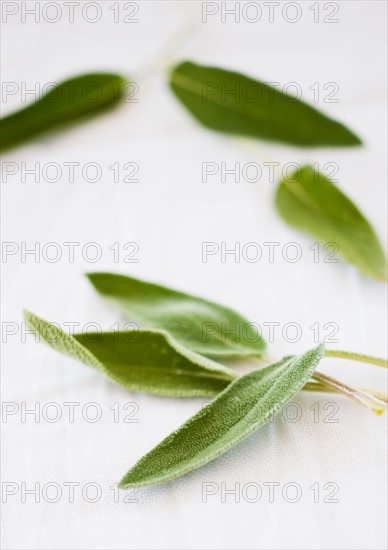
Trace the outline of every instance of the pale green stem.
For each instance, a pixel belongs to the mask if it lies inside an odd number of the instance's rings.
[[[306,391],[312,391],[328,393],[336,393],[343,394],[361,403],[378,414],[383,413],[388,403],[388,395],[375,389],[359,388],[353,388],[337,380],[316,371],[312,378],[317,381],[308,381],[301,390]],[[356,360],[374,364],[381,366],[386,366],[386,360],[350,352],[331,350],[326,350],[325,355],[329,357],[338,357]],[[277,361],[276,359],[269,356],[263,356],[258,359],[262,363],[269,364]]]
[[[382,414],[386,407],[386,402],[382,399],[376,397],[363,390],[353,388],[333,378],[316,371],[311,377],[319,382],[335,388],[348,396],[354,400],[362,404],[377,414]]]
[[[387,359],[379,358],[357,353],[337,350],[325,350],[325,357],[336,357],[351,360],[367,363],[388,368],[388,363]]]
[[[340,394],[343,393],[341,389],[319,382],[308,381],[302,389],[304,391],[316,392],[329,393],[336,393]],[[388,405],[388,395],[375,389],[365,388],[357,388],[355,389],[364,393],[362,394],[368,394],[379,400],[381,402],[383,402]]]
[[[197,33],[201,27],[200,22],[195,14],[191,13],[187,18],[184,24],[179,27],[178,31],[169,38],[166,43],[162,46],[157,55],[144,64],[141,70],[131,77],[131,79],[137,82],[144,79],[156,71],[161,69],[165,70],[169,66],[177,51]]]

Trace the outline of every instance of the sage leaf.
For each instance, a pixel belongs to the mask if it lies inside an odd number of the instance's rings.
[[[314,236],[322,243],[331,243],[338,248],[338,252],[344,259],[353,264],[363,273],[373,278],[383,281],[387,281],[386,262],[384,251],[371,225],[356,206],[334,185],[332,181],[320,173],[314,170],[312,166],[306,165],[296,171],[290,176],[280,182],[276,192],[275,200],[278,211],[285,221],[291,225]]]
[[[120,75],[108,73],[92,73],[75,77],[64,81],[58,84],[42,97],[28,106],[5,117],[0,120],[1,130],[0,147],[1,151],[15,146],[48,130],[52,130],[63,124],[87,115],[94,114],[117,103],[124,93],[127,80]]]
[[[218,304],[155,284],[145,282],[131,277],[110,273],[89,273],[87,277],[99,293],[110,300],[132,321],[136,321],[147,327],[165,330],[186,347],[202,355],[217,358],[260,356],[265,348],[265,342],[258,333],[256,326],[231,309]]]
[[[163,483],[183,475],[202,466],[221,455],[269,421],[273,414],[279,411],[304,385],[313,373],[324,353],[324,346],[322,344],[299,357],[287,357],[277,363],[242,376],[227,387],[213,402],[202,409],[141,459],[135,465],[122,479],[119,486],[123,488],[144,486]]]
[[[175,66],[170,77],[170,85],[174,93],[187,109],[206,127],[223,132],[308,147],[319,146],[351,146],[361,144],[361,140],[344,125],[326,116],[311,106],[296,98],[288,95],[272,86],[239,73],[229,71],[214,67],[201,66],[187,61]]]
[[[196,396],[214,396],[223,390],[236,376],[233,372],[204,357],[198,355],[178,344],[165,332],[152,330],[142,331],[102,332],[69,335],[56,326],[27,311],[24,314],[28,326],[37,332],[40,337],[53,348],[98,370],[120,385],[132,390],[142,391],[160,395],[181,397]]]

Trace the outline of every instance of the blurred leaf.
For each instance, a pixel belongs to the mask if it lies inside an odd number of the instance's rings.
[[[291,225],[312,235],[323,243],[333,243],[339,247],[339,252],[345,260],[357,266],[359,270],[371,277],[383,281],[387,280],[385,255],[381,245],[372,227],[355,205],[325,176],[317,172],[310,166],[305,166],[279,183],[276,194],[276,205],[282,217]]]
[[[178,345],[164,331],[131,331],[100,333],[92,333],[68,335],[55,325],[44,320],[29,312],[25,312],[25,318],[29,327],[34,330],[54,349],[100,371],[118,384],[132,390],[142,391],[161,395],[182,397],[191,396],[215,396],[237,377],[231,371],[204,357],[198,355]]]
[[[122,76],[108,73],[93,73],[72,78],[57,85],[41,98],[28,106],[1,119],[0,124],[1,131],[0,150],[4,150],[18,145],[24,141],[40,134],[45,131],[57,129],[58,126],[75,120],[86,115],[94,114],[118,103],[124,92],[126,81]]]
[[[91,273],[86,275],[97,291],[105,297],[112,301],[130,320],[139,322],[146,327],[165,330],[186,347],[206,356],[222,358],[260,356],[265,348],[265,342],[258,333],[257,327],[234,311],[221,305],[158,285],[141,281],[131,277],[109,273]]]
[[[122,488],[135,487],[164,483],[200,467],[223,454],[269,421],[293,396],[299,392],[313,373],[324,353],[323,344],[299,357],[285,358],[279,362],[241,377],[226,388],[213,402],[202,409],[135,464],[119,483]]]
[[[274,87],[241,74],[213,67],[200,66],[190,62],[184,62],[174,68],[170,78],[170,85],[175,94],[190,112],[203,124],[212,129],[224,132],[309,147],[316,146],[350,146],[362,144],[360,139],[341,123],[329,118],[311,106],[278,90]]]

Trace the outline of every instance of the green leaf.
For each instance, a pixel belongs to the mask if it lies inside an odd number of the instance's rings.
[[[285,358],[279,362],[241,377],[230,385],[210,404],[202,409],[140,460],[124,477],[120,483],[120,487],[144,486],[163,483],[183,475],[202,466],[221,455],[269,421],[271,417],[283,407],[295,394],[299,392],[313,373],[324,353],[324,345],[319,346],[299,357]]]
[[[141,281],[131,277],[109,273],[91,273],[86,275],[97,291],[110,300],[131,320],[137,321],[147,327],[165,330],[186,347],[206,356],[220,358],[260,356],[265,348],[265,342],[258,333],[256,326],[232,310],[221,305],[158,285]]]
[[[68,335],[56,326],[26,311],[25,318],[28,326],[35,331],[54,349],[100,371],[120,385],[133,390],[142,391],[160,395],[183,397],[190,396],[213,396],[223,390],[236,376],[233,372],[204,357],[198,355],[178,344],[165,332],[152,330],[94,333]]]
[[[356,206],[325,176],[314,170],[312,166],[304,166],[289,177],[280,182],[276,192],[276,206],[284,220],[293,226],[312,235],[323,243],[331,243],[339,247],[338,251],[344,259],[358,267],[360,271],[371,277],[383,281],[387,281],[386,264],[386,258],[382,247],[371,225]]]
[[[24,108],[5,117],[0,120],[1,130],[0,147],[1,151],[18,145],[27,139],[34,137],[48,130],[52,130],[65,123],[73,121],[81,117],[99,112],[110,106],[117,104],[124,93],[126,81],[121,75],[106,73],[92,73],[71,78],[57,85],[40,99]]]
[[[217,68],[198,65],[191,62],[184,62],[174,68],[170,77],[170,85],[175,94],[190,112],[205,126],[218,131],[308,147],[317,146],[351,146],[361,144],[361,140],[351,131],[342,124],[328,117],[309,105],[278,90],[274,87],[241,74]]]

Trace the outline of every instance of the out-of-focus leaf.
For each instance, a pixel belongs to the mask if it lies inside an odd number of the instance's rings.
[[[218,358],[260,356],[265,348],[265,342],[258,333],[257,327],[239,314],[228,308],[215,303],[158,285],[146,282],[130,277],[109,273],[91,273],[86,275],[98,292],[118,306],[123,313],[132,321],[137,321],[146,327],[165,330],[186,347],[206,356]]]
[[[20,110],[10,114],[0,120],[0,150],[4,150],[15,146],[48,130],[55,130],[59,126],[84,116],[94,114],[118,103],[123,94],[127,80],[120,75],[107,73],[93,73],[75,77],[58,84],[37,101]]]
[[[215,396],[237,377],[233,372],[204,357],[198,355],[178,344],[164,331],[130,331],[68,335],[55,325],[44,320],[29,312],[25,312],[25,319],[30,328],[36,330],[40,337],[56,350],[95,368],[120,385],[129,389],[167,396],[185,397],[190,396]]]
[[[344,259],[353,264],[361,271],[371,277],[383,281],[387,281],[386,264],[386,258],[382,247],[371,225],[356,206],[325,176],[317,172],[310,166],[305,166],[280,182],[276,192],[276,205],[279,212],[285,221],[291,225],[314,236],[322,243],[333,243],[338,246],[338,251]]]
[[[268,140],[283,142],[293,145],[309,147],[318,146],[352,146],[361,144],[360,139],[344,125],[328,117],[311,106],[296,98],[279,91],[274,87],[241,74],[214,67],[201,66],[187,61],[175,67],[170,76],[170,85],[175,94],[190,112],[203,124],[213,130]]]

